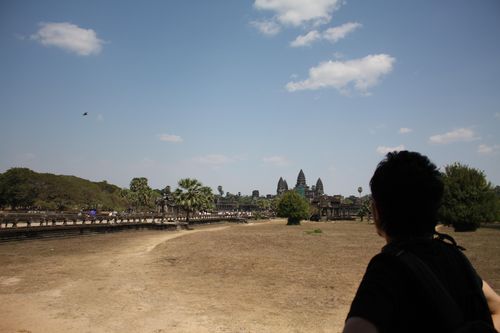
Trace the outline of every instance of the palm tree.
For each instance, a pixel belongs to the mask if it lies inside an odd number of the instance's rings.
[[[201,189],[201,193],[202,195],[200,204],[201,205],[197,208],[201,210],[206,210],[213,209],[214,207],[214,196],[211,188],[206,186],[202,186]]]
[[[202,183],[195,179],[186,178],[179,180],[178,185],[179,186],[173,194],[176,204],[184,210],[186,211],[186,222],[189,223],[190,214],[197,210],[210,208],[213,203],[213,196],[212,191],[209,187],[204,187]]]

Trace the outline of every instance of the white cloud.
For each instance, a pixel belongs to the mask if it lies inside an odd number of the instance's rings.
[[[382,155],[384,155],[390,152],[406,150],[404,145],[398,145],[400,146],[392,147],[383,146],[379,146],[376,148],[376,152]]]
[[[277,23],[273,21],[267,21],[263,20],[265,21],[253,21],[249,23],[256,28],[263,34],[268,36],[272,36],[278,34],[281,30],[281,26]]]
[[[322,37],[327,40],[333,43],[335,43],[340,40],[344,38],[349,34],[357,29],[362,26],[360,23],[354,22],[349,22],[337,27],[330,28],[323,32]]]
[[[496,112],[494,115],[495,118],[500,119],[500,112]]]
[[[499,145],[489,146],[484,144],[480,144],[478,147],[477,151],[479,154],[486,155],[490,155],[495,153],[499,150],[500,146]]]
[[[298,26],[307,23],[317,25],[329,22],[331,19],[331,14],[342,4],[342,0],[255,0],[254,5],[255,8],[261,10],[267,10],[275,13],[274,19],[281,24],[285,25]]]
[[[102,49],[103,41],[97,37],[97,35],[95,31],[91,29],[85,29],[81,28],[76,25],[66,22],[61,23],[40,23],[40,29],[34,34],[29,37],[45,46],[54,46],[79,55],[86,56],[94,54],[99,54]]]
[[[267,157],[263,157],[263,159],[262,159],[266,164],[270,164],[274,166],[286,166],[290,164],[289,160],[285,157],[283,156],[271,156]]]
[[[369,55],[363,58],[346,61],[330,61],[321,63],[316,67],[309,68],[309,79],[301,81],[287,83],[286,89],[291,92],[302,90],[314,90],[322,88],[334,88],[342,92],[345,92],[349,84],[353,84],[355,89],[366,94],[367,89],[377,84],[381,76],[385,75],[392,71],[395,58],[385,54],[379,54],[377,55]]]
[[[435,144],[447,144],[457,142],[465,142],[472,141],[478,139],[472,129],[464,128],[460,128],[447,133],[434,135],[429,138],[429,142]]]
[[[177,143],[183,142],[183,140],[180,136],[171,134],[161,134],[159,137],[161,141]]]
[[[404,128],[400,128],[399,131],[400,134],[404,134],[411,133],[413,130],[410,128],[402,127]]]
[[[209,154],[202,156],[196,157],[195,156],[194,161],[199,163],[214,166],[219,166],[234,162],[235,158],[220,154]]]
[[[327,40],[333,43],[335,43],[341,39],[345,38],[348,34],[361,27],[360,23],[350,22],[340,26],[327,29],[323,33],[316,30],[313,30],[308,33],[304,35],[299,35],[295,40],[290,43],[290,46],[295,47],[301,47],[308,46],[317,41],[323,39]]]
[[[295,47],[300,47],[307,46],[320,39],[321,37],[320,33],[318,31],[314,30],[312,31],[311,31],[305,35],[299,35],[295,40],[290,43],[290,46]]]

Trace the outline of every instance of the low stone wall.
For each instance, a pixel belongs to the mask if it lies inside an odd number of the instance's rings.
[[[131,214],[111,216],[107,215],[68,214],[60,213],[53,214],[39,213],[31,214],[15,213],[8,214],[0,214],[0,241],[16,240],[49,237],[57,237],[72,236],[93,233],[113,232],[122,230],[131,229],[172,230],[185,229],[189,227],[185,216],[162,215],[152,214]],[[244,215],[228,215],[209,214],[205,215],[197,215],[190,217],[189,225],[194,224],[204,224],[220,222],[246,222]]]
[[[65,225],[110,224],[137,223],[151,223],[186,222],[186,217],[182,215],[140,214],[101,215],[76,214],[55,213],[10,213],[6,214],[0,214],[0,229],[10,228],[35,227]],[[216,214],[195,215],[190,217],[190,223],[206,223],[223,220],[228,221],[235,221],[248,219],[249,215],[244,213],[239,215],[229,214],[222,215]]]

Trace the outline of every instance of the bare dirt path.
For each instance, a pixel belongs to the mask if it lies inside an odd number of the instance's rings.
[[[47,240],[4,245],[4,248],[11,246],[11,255],[1,252],[8,257],[12,257],[11,276],[3,276],[0,286],[2,303],[0,309],[5,315],[0,324],[0,332],[161,332],[161,330],[150,329],[143,318],[151,316],[144,311],[151,308],[151,296],[146,290],[149,282],[147,276],[149,271],[147,265],[149,254],[158,245],[166,241],[195,233],[222,230],[229,226],[163,233],[147,232],[107,235],[95,235],[81,239]],[[25,270],[26,264],[30,266],[30,270]],[[33,258],[28,258],[31,253]]]
[[[375,235],[372,225],[356,223],[321,223],[305,222],[302,226],[288,227],[281,221],[242,225],[225,225],[198,227],[191,231],[168,232],[164,231],[138,231],[60,239],[24,241],[0,244],[0,332],[144,332],[148,333],[173,332],[336,332],[340,331],[351,300],[368,261],[383,245],[383,241]],[[497,291],[500,286],[500,263],[496,260],[500,254],[499,230],[482,229],[475,233],[458,235],[460,243],[468,248],[467,254],[483,276]],[[321,233],[313,233],[313,229],[321,229]]]

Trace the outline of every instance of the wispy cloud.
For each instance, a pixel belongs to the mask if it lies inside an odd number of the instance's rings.
[[[269,20],[264,22],[274,22],[274,24],[281,26],[295,26],[295,27],[308,24],[309,25],[316,26],[330,22],[332,13],[339,8],[343,1],[341,0],[310,0],[306,1],[288,0],[255,0],[254,7],[259,10],[272,12],[275,15]],[[266,33],[267,29],[261,29],[260,25],[255,25],[262,33]],[[273,27],[272,31],[277,31]]]
[[[290,46],[295,47],[300,47],[307,46],[320,39],[321,39],[321,35],[320,34],[317,30],[314,30],[307,33],[308,34],[298,36],[295,40],[290,43]]]
[[[344,38],[350,33],[357,29],[357,28],[362,27],[360,23],[353,22],[349,22],[340,26],[327,29],[323,33],[316,30],[313,30],[304,35],[299,35],[295,40],[290,43],[290,46],[295,47],[300,47],[309,46],[313,43],[320,40],[327,40],[331,42],[331,43],[335,43]]]
[[[37,41],[45,46],[54,46],[73,53],[83,56],[95,55],[100,53],[104,42],[98,38],[96,32],[91,29],[85,29],[81,28],[76,25],[67,22],[59,23],[52,23],[40,23],[40,29],[34,34],[30,36],[31,39]]]
[[[346,37],[346,36],[362,26],[360,23],[356,22],[349,22],[339,26],[330,28],[325,31],[322,35],[323,38],[333,43],[335,43],[340,40]]]
[[[281,26],[277,23],[274,21],[261,20],[263,21],[253,21],[249,23],[263,34],[269,36],[273,36],[277,34],[281,31]]]
[[[381,77],[392,71],[395,58],[385,54],[380,54],[376,55],[369,55],[363,58],[346,61],[330,61],[321,63],[316,67],[312,67],[309,71],[309,76],[306,80],[294,82],[287,82],[286,89],[291,92],[302,90],[314,90],[322,88],[335,88],[341,92],[345,92],[351,83],[357,91],[366,93],[369,88],[377,84]]]
[[[478,147],[477,151],[479,154],[486,155],[491,155],[497,153],[500,148],[500,146],[498,145],[489,146],[485,144],[480,144]]]
[[[400,134],[407,134],[412,132],[414,131],[410,128],[402,127],[404,128],[400,128],[399,131]]]
[[[406,150],[404,145],[398,145],[400,146],[392,147],[383,146],[379,146],[376,148],[376,152],[381,155],[384,155],[390,152]]]
[[[262,160],[267,164],[274,165],[272,166],[277,166],[281,167],[282,166],[286,166],[290,164],[290,161],[284,156],[269,156],[267,157],[263,157]]]
[[[158,136],[161,141],[176,143],[180,143],[184,141],[183,140],[180,136],[171,134],[162,134]]]
[[[429,142],[435,144],[447,144],[457,142],[466,142],[473,141],[479,139],[475,135],[474,131],[468,128],[461,128],[442,134],[433,135],[429,138]]]

